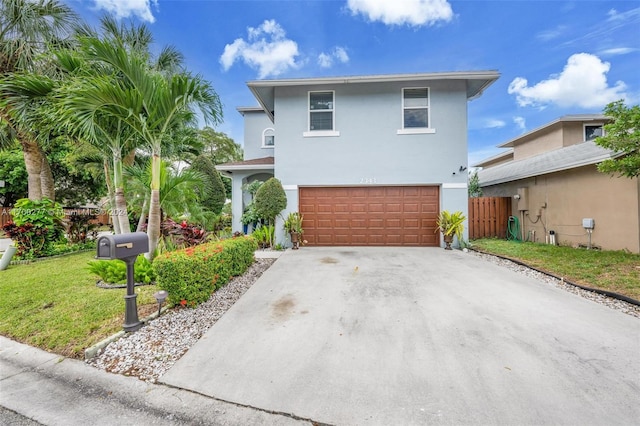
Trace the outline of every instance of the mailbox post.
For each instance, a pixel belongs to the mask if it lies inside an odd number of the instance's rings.
[[[142,232],[131,233],[115,235],[109,235],[100,237],[97,242],[97,254],[96,259],[105,260],[119,259],[125,262],[127,269],[127,293],[124,297],[125,301],[125,320],[122,328],[129,333],[137,330],[142,326],[142,322],[138,318],[135,289],[134,288],[134,265],[138,255],[149,252],[149,242],[147,234]]]

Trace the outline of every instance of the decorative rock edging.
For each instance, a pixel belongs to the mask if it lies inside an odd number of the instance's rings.
[[[95,357],[99,352],[101,350],[111,343],[123,337],[128,333],[122,330],[106,338],[92,346],[86,349],[85,348],[84,357],[85,361],[89,360]],[[144,326],[150,321],[158,317],[159,315],[157,311],[152,314],[140,320]],[[166,312],[168,308],[166,306],[161,309],[160,314]]]
[[[188,308],[169,309],[167,313],[152,321],[134,333],[117,333],[85,351],[86,362],[94,367],[118,374],[137,377],[143,381],[154,382],[172,366],[253,284],[268,267],[276,260],[256,257],[256,261],[243,275],[232,278],[230,282],[213,293],[210,300],[192,309]]]
[[[521,261],[504,256],[497,255],[474,248],[469,248],[474,254],[489,260],[496,259],[513,264],[531,271],[540,275],[540,278],[548,278],[544,281],[551,282],[558,287],[579,295],[614,309],[620,310],[635,317],[640,318],[640,301],[621,294],[605,290],[597,289],[581,285],[565,279],[565,278],[535,267],[533,267]],[[618,306],[611,303],[607,303],[606,299],[617,301]],[[571,288],[575,289],[572,292]]]
[[[98,280],[95,285],[99,288],[106,289],[120,289],[127,288],[127,284],[119,284],[107,283],[102,280]],[[151,285],[156,285],[155,281],[150,283],[134,283],[134,287],[146,286]]]

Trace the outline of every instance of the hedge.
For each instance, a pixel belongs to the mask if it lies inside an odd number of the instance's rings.
[[[234,238],[164,253],[156,257],[153,263],[153,267],[156,274],[156,280],[158,287],[168,292],[168,300],[170,304],[194,307],[208,300],[213,292],[227,283],[231,277],[241,275],[254,261],[254,253],[258,245],[252,237],[236,237]]]

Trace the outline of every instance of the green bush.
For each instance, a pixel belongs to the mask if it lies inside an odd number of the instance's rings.
[[[276,178],[270,178],[257,190],[254,201],[256,210],[259,216],[268,220],[270,224],[273,224],[277,215],[286,208],[287,204],[286,194],[280,181]]]
[[[64,225],[62,221],[64,214],[62,207],[57,203],[46,198],[38,201],[29,200],[25,198],[17,201],[11,212],[13,221],[7,223],[2,229],[15,243],[18,250],[17,256],[22,259],[29,259],[54,255],[53,249],[55,243],[65,240],[64,235]]]
[[[170,304],[194,307],[208,300],[213,292],[227,283],[231,277],[241,275],[254,262],[254,252],[258,245],[252,237],[237,237],[235,238],[209,243],[170,252],[166,252],[156,257],[153,263],[153,268],[156,274],[158,287],[169,292],[168,300]]]
[[[89,271],[99,276],[106,283],[119,284],[123,284],[127,282],[126,269],[126,263],[121,260],[98,260],[89,262]],[[148,284],[157,280],[151,263],[142,255],[138,256],[134,265],[134,279],[135,283],[143,283]]]

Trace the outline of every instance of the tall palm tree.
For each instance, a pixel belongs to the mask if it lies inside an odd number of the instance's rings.
[[[40,72],[48,66],[47,61],[41,58],[42,53],[50,46],[63,40],[69,33],[77,21],[77,15],[67,6],[56,0],[0,0],[0,79],[7,81],[13,73],[28,72]],[[0,119],[3,123],[2,129],[11,134],[0,139],[17,138],[22,146],[28,177],[29,199],[39,199],[45,197],[55,200],[55,192],[53,178],[47,159],[33,131],[33,127],[20,120],[26,115],[14,113],[14,106],[3,99],[0,103]]]
[[[162,148],[172,134],[187,123],[195,125],[197,112],[201,112],[201,117],[208,123],[218,122],[223,114],[218,96],[210,84],[199,76],[194,76],[185,72],[171,74],[159,72],[151,67],[144,56],[126,50],[122,46],[93,38],[85,39],[87,52],[93,59],[101,62],[116,70],[121,78],[115,81],[105,78],[86,78],[77,82],[60,102],[69,111],[74,111],[77,120],[87,132],[96,132],[94,118],[98,113],[120,118],[135,130],[150,152],[152,177],[150,187],[151,192],[148,231],[151,257],[157,247],[160,234],[160,180]]]
[[[101,34],[86,26],[81,27],[77,30],[76,39],[78,43],[75,49],[60,50],[56,52],[57,63],[62,69],[80,79],[112,80],[114,84],[119,84],[122,77],[119,72],[107,63],[87,53],[90,48],[86,41],[99,39],[116,47],[127,54],[135,55],[146,61],[151,68],[163,72],[171,72],[178,69],[183,59],[181,54],[172,47],[165,47],[155,59],[149,51],[154,38],[146,26],[120,23],[110,16],[101,19]],[[127,124],[122,116],[108,113],[103,113],[99,110],[94,111],[92,127],[89,131],[75,120],[77,117],[74,111],[67,110],[66,103],[58,113],[63,119],[62,121],[69,132],[78,137],[83,138],[103,153],[108,159],[110,168],[105,168],[105,174],[112,176],[112,183],[109,187],[109,192],[112,203],[112,219],[115,233],[128,233],[130,228],[127,205],[124,189],[123,166],[125,156],[132,162],[137,148],[140,144],[140,136],[132,127]],[[75,80],[70,82],[71,87],[76,84]]]

